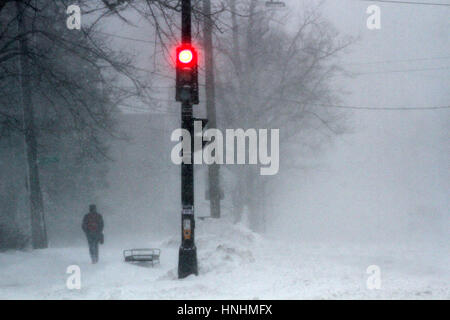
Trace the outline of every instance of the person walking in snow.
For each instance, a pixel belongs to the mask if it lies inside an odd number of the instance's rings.
[[[89,206],[89,213],[85,214],[82,224],[82,229],[86,235],[89,247],[89,251],[91,259],[93,264],[97,263],[99,259],[99,243],[103,244],[104,237],[103,236],[103,232],[104,224],[102,215],[97,212],[96,205],[93,204]]]

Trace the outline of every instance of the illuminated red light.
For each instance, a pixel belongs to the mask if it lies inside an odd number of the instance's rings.
[[[198,57],[196,49],[190,44],[182,44],[176,48],[176,60],[177,68],[192,68],[196,66],[197,65]]]
[[[193,54],[191,50],[187,49],[184,49],[180,51],[178,55],[178,58],[181,63],[188,64],[193,60]]]

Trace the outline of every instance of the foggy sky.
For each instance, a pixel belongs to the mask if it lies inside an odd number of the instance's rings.
[[[303,176],[305,181],[288,183],[280,193],[287,202],[285,210],[292,207],[294,198],[299,211],[290,215],[280,214],[276,220],[280,222],[274,228],[282,226],[306,233],[305,237],[319,236],[342,237],[349,239],[394,239],[424,232],[423,238],[435,238],[448,242],[449,236],[450,147],[449,140],[450,110],[434,111],[353,111],[351,118],[353,133],[337,138],[334,146],[318,161],[322,163],[321,169]],[[343,104],[355,106],[387,107],[391,106],[416,107],[448,106],[450,102],[450,59],[373,63],[381,61],[407,60],[450,56],[450,8],[377,3],[381,9],[381,30],[367,30],[365,8],[374,3],[348,0],[328,0],[323,3],[324,13],[342,33],[349,34],[359,38],[348,54],[342,57],[342,61],[347,69],[357,73],[374,73],[358,76],[354,79],[338,78],[336,84],[350,93],[344,97]],[[388,73],[388,71],[415,70],[425,68],[443,68],[439,70]],[[416,230],[418,222],[411,222],[411,218],[423,221],[423,230]],[[296,3],[299,11],[301,7],[300,1],[290,1]]]
[[[392,239],[411,233],[410,217],[421,216],[417,219],[433,219],[432,225],[425,233],[425,237],[438,234],[439,239],[448,239],[450,175],[449,165],[450,161],[449,132],[450,110],[408,111],[371,111],[357,110],[350,112],[351,132],[337,138],[325,153],[311,158],[319,166],[309,171],[299,171],[295,175],[285,174],[281,167],[278,185],[274,194],[272,222],[274,231],[286,227],[286,234],[313,238],[317,234],[328,237]],[[359,40],[340,58],[345,68],[355,73],[369,73],[350,78],[336,77],[334,85],[348,93],[343,98],[342,105],[380,107],[423,107],[444,106],[450,104],[450,59],[407,61],[406,60],[450,57],[450,8],[426,6],[376,3],[381,9],[381,30],[367,30],[366,25],[366,8],[373,3],[354,0],[325,0],[322,5],[323,13],[342,34],[353,36]],[[154,32],[150,26],[136,17],[131,17],[136,27],[126,25],[116,19],[105,28],[108,33],[154,41]],[[125,40],[114,38],[117,47],[135,52],[139,67],[152,68],[152,44]],[[287,0],[291,19],[286,28],[290,29],[294,24],[296,15],[300,14],[304,1]],[[171,80],[155,79],[155,85],[171,85]],[[169,92],[154,93],[164,98],[171,97]],[[198,115],[204,114],[204,103],[197,110]],[[439,70],[417,71],[417,69],[440,68]],[[168,104],[172,111],[176,111],[176,104]]]

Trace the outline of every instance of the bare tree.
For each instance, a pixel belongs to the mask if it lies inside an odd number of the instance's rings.
[[[48,244],[47,236],[44,213],[44,207],[40,183],[39,172],[37,161],[37,150],[36,131],[34,119],[34,109],[32,97],[32,90],[30,78],[30,67],[28,59],[29,50],[27,37],[21,37],[19,40],[19,63],[18,68],[20,87],[21,104],[23,112],[23,127],[25,139],[27,164],[27,170],[30,204],[32,243],[34,249],[46,248]],[[27,24],[25,20],[25,10],[22,2],[16,2],[18,21],[18,34],[24,34],[28,33]]]
[[[217,35],[216,47],[221,54],[218,65],[218,99],[222,111],[218,117],[222,127],[257,128],[279,128],[284,156],[300,145],[311,143],[313,136],[320,134],[328,139],[344,131],[344,115],[328,109],[316,107],[322,104],[329,104],[338,100],[338,95],[331,85],[331,77],[341,71],[334,58],[352,43],[352,39],[340,36],[320,15],[318,8],[312,8],[304,12],[300,23],[295,33],[285,31],[279,25],[276,15],[266,11],[255,0],[245,1],[229,0],[231,31]],[[233,199],[235,217],[239,220],[245,206],[249,208],[250,222],[254,230],[262,230],[267,199],[271,189],[270,178],[259,176],[256,166],[246,166],[233,169],[236,177]],[[293,157],[285,156],[281,161],[285,164]],[[236,3],[239,3],[240,12],[236,12]],[[287,17],[282,18],[287,21]]]
[[[34,248],[47,248],[47,241],[42,190],[41,186],[39,157],[54,145],[59,145],[54,140],[70,139],[79,145],[79,158],[100,161],[108,158],[105,137],[121,138],[120,134],[115,131],[114,118],[118,110],[117,106],[125,100],[135,97],[145,99],[148,94],[148,84],[140,79],[130,60],[125,54],[111,50],[95,26],[90,26],[77,33],[66,29],[66,7],[59,1],[38,2],[39,1],[8,1],[0,3],[0,20],[3,27],[0,33],[0,68],[2,72],[0,79],[0,115],[1,131],[12,130],[25,137],[28,180],[27,186],[30,196],[30,204],[32,243]],[[22,111],[17,109],[17,105],[22,106]]]

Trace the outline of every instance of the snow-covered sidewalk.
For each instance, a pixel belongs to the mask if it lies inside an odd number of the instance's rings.
[[[219,221],[198,221],[197,240],[200,276],[177,280],[176,272],[179,238],[168,239],[161,242],[137,243],[136,246],[158,247],[162,249],[160,266],[150,267],[133,265],[123,262],[122,250],[127,248],[107,243],[101,247],[101,258],[99,264],[94,265],[90,263],[86,247],[56,248],[26,252],[8,252],[0,254],[0,299],[353,299],[450,299],[450,272],[448,256],[438,252],[433,253],[422,248],[410,248],[398,245],[386,250],[381,247],[343,244],[335,245],[312,243],[288,243],[284,241],[263,238],[240,225],[233,225],[225,220]],[[66,272],[69,265],[79,265],[81,272],[81,290],[69,290],[66,286],[66,281],[69,276]],[[381,288],[377,290],[368,290],[366,284],[368,276],[366,270],[369,265],[378,265],[381,272]]]

